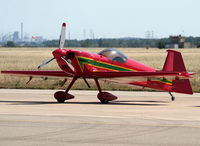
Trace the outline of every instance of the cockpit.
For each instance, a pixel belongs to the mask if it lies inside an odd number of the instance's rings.
[[[105,49],[99,52],[98,54],[106,57],[113,61],[117,62],[124,63],[128,60],[128,56],[127,58],[123,53],[118,50],[114,48],[109,48]]]

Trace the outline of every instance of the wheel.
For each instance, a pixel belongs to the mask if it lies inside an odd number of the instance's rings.
[[[175,97],[173,95],[171,99],[173,102],[175,99]]]
[[[66,99],[66,93],[62,91],[59,91],[54,94],[54,98],[56,99],[58,103],[64,103]]]
[[[105,100],[100,100],[102,104],[107,104],[109,102]]]
[[[117,99],[118,98],[110,93],[106,92],[100,92],[100,94],[99,92],[97,96],[101,103],[106,104],[110,101]]]
[[[57,102],[60,103],[64,103],[65,101],[65,99],[57,99]]]

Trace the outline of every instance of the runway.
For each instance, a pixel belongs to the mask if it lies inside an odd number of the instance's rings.
[[[22,146],[33,145],[46,145],[50,146],[67,145],[146,145],[158,146],[165,145],[172,145],[187,146],[189,145],[200,146],[200,94],[189,95],[179,94],[174,94],[176,98],[176,101],[172,102],[168,93],[160,92],[144,92],[110,91],[114,95],[118,96],[118,100],[112,102],[108,104],[101,104],[96,96],[99,92],[95,91],[90,91],[74,90],[69,93],[75,95],[75,99],[70,100],[65,103],[57,103],[53,97],[53,95],[56,90],[38,90],[0,89],[0,145],[18,145]]]

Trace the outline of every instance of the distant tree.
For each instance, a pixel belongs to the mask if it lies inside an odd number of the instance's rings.
[[[100,39],[98,41],[98,47],[103,47],[103,41],[104,40]]]
[[[88,39],[85,40],[81,42],[81,47],[91,47],[91,41]]]
[[[161,40],[160,40],[157,45],[158,48],[161,49],[165,48],[165,42]]]
[[[9,47],[15,47],[16,46],[14,42],[12,41],[8,41],[6,45],[4,46]]]
[[[112,48],[113,47],[127,47],[140,48],[144,48],[148,46],[150,48],[157,48],[155,47],[162,49],[163,47],[164,49],[166,44],[170,44],[171,42],[170,38],[152,39],[144,39],[140,38],[136,39],[132,38],[134,39],[112,38],[103,38],[99,39],[93,39],[79,40],[73,39],[75,40],[66,40],[65,47],[108,47]],[[28,45],[33,46],[37,46],[37,47],[41,46],[54,47],[58,47],[59,40],[48,40],[41,43],[31,42],[32,43],[27,43],[27,47]],[[186,38],[185,42],[190,42],[192,46],[195,46],[200,47],[200,37],[186,37],[185,40]],[[7,46],[6,44],[5,46]]]
[[[200,42],[197,42],[196,44],[197,48],[200,48]]]

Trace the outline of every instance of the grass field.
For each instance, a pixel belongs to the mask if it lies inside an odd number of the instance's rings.
[[[37,70],[37,66],[44,62],[52,57],[52,51],[56,48],[0,48],[0,70]],[[60,85],[63,81],[63,79],[51,79],[45,80],[40,78],[36,78],[31,81],[30,84],[26,85],[25,84],[28,80],[28,78],[17,77],[5,75],[0,74],[0,88],[33,88],[48,89],[61,89]],[[130,58],[157,69],[162,69],[167,54],[166,50],[155,49],[151,49],[147,50],[143,48],[118,48],[125,54]],[[183,58],[188,72],[195,72],[196,74],[192,80],[191,78],[192,87],[195,92],[200,92],[200,88],[199,86],[200,80],[199,76],[200,72],[200,49],[179,49],[178,51],[182,52]],[[141,90],[141,87],[118,85],[111,83],[107,83],[101,82],[102,88],[109,90]],[[53,61],[50,63],[41,69],[43,70],[60,70],[57,65],[56,61]],[[81,81],[83,80],[79,80],[75,84],[72,89],[87,89],[87,86]],[[96,53],[104,48],[74,48],[77,50],[83,50],[91,52]],[[93,81],[88,81],[92,84],[92,89],[97,89]],[[62,89],[66,88],[67,84],[62,88]]]

